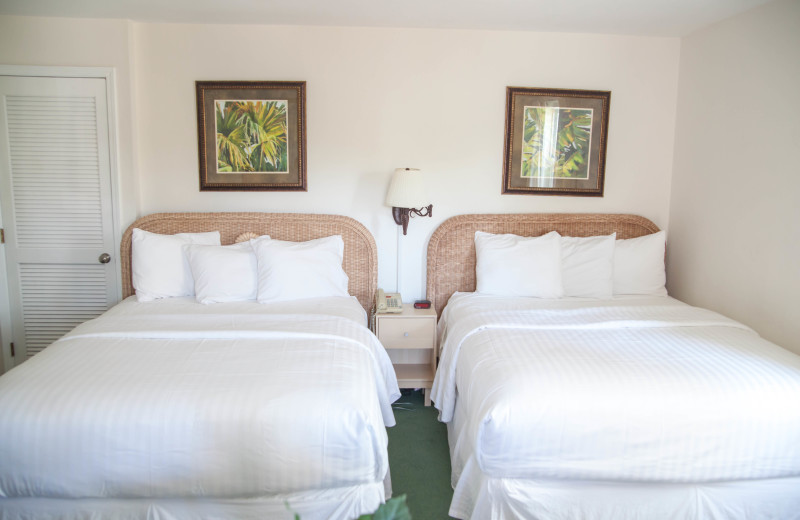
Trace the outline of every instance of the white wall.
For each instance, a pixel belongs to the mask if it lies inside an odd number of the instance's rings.
[[[153,24],[134,24],[135,86],[139,148],[140,212],[173,211],[278,211],[339,213],[355,217],[373,232],[379,247],[379,284],[390,291],[395,287],[397,229],[383,203],[391,172],[397,167],[420,167],[430,179],[434,218],[413,219],[402,245],[402,292],[406,302],[424,295],[425,249],[432,230],[446,217],[469,212],[620,212],[642,214],[664,227],[668,221],[670,180],[677,90],[679,39],[478,31]],[[199,193],[194,80],[307,80],[308,156],[308,193]],[[595,198],[500,195],[506,86],[551,87],[612,90],[605,197]]]
[[[424,295],[425,249],[430,234],[446,217],[471,212],[624,212],[644,215],[665,228],[668,221],[676,107],[679,39],[592,35],[478,31],[162,24],[118,21],[34,18],[0,16],[0,64],[112,66],[117,70],[120,154],[123,183],[123,229],[137,216],[159,211],[276,211],[338,213],[355,217],[373,232],[379,247],[379,283],[388,290],[395,289],[397,229],[383,201],[391,172],[398,166],[420,167],[430,178],[434,218],[412,219],[408,236],[402,238],[402,292],[407,302]],[[199,192],[194,84],[195,80],[307,80],[308,154],[308,193],[235,192],[229,193]],[[500,195],[506,86],[612,90],[605,193],[603,198]]]
[[[714,309],[751,326],[765,337],[800,354],[800,167],[797,160],[800,136],[800,0],[774,2],[691,34],[682,41],[675,155],[669,226],[668,275],[670,293],[687,302]]]

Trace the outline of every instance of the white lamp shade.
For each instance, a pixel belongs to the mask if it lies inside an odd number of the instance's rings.
[[[399,168],[394,171],[385,201],[386,205],[391,207],[406,208],[422,208],[428,206],[430,202],[428,195],[426,191],[423,177],[420,169],[404,168]]]

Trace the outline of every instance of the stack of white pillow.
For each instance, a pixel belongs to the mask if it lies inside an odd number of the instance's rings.
[[[203,304],[253,300],[264,303],[333,296],[348,296],[348,278],[342,267],[344,245],[341,235],[336,235],[303,242],[291,242],[272,239],[266,235],[237,244],[222,246],[219,232],[162,235],[134,228],[132,239],[132,281],[138,301],[143,302],[166,298],[193,296]]]
[[[219,232],[162,235],[134,228],[132,240],[132,280],[138,302],[167,298],[193,296],[203,304],[253,300],[264,303],[333,296],[348,296],[348,278],[342,267],[344,245],[341,235],[336,235],[303,242],[280,241],[263,236],[233,245],[221,246]],[[494,234],[479,232],[475,233],[477,292],[491,295],[548,298],[577,297],[607,299],[622,295],[643,295],[666,296],[664,259],[666,235],[663,231],[633,239],[616,240],[616,235],[585,237],[563,237],[554,231],[539,237],[522,237],[511,234]]]
[[[605,299],[623,295],[640,295],[667,296],[664,256],[665,254],[665,235],[663,231],[632,239],[616,240],[616,234],[581,238],[561,236],[555,231],[539,237],[522,237],[511,234],[491,234],[478,231],[475,235],[477,292],[503,296],[519,296],[545,298],[577,297]]]

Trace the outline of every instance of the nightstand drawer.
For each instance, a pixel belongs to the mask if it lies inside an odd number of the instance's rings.
[[[399,319],[379,320],[377,335],[382,344],[387,348],[432,348],[434,342],[435,320],[428,318],[397,318]]]

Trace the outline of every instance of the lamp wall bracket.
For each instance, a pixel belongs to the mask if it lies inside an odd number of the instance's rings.
[[[392,207],[392,214],[395,222],[403,227],[403,234],[406,235],[409,221],[412,216],[427,217],[432,217],[432,204],[425,207],[417,209],[411,208],[406,208]]]

